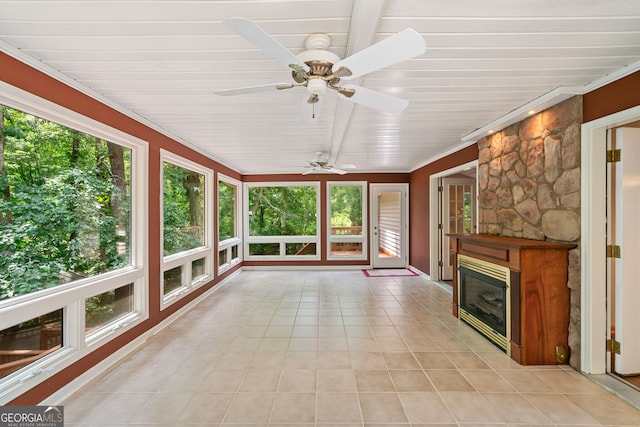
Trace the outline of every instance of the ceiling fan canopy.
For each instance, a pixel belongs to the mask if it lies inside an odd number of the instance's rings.
[[[314,97],[319,97],[325,94],[327,89],[335,90],[344,98],[377,110],[397,115],[404,110],[409,103],[405,100],[350,84],[341,84],[342,80],[349,80],[419,55],[425,52],[426,48],[424,40],[417,32],[411,29],[406,29],[353,55],[343,59],[329,50],[331,39],[327,34],[311,34],[305,40],[305,50],[296,56],[247,18],[228,18],[223,22],[241,36],[292,70],[293,83],[279,83],[217,91],[218,95],[229,96],[268,91],[289,89],[300,86],[306,87],[311,103],[315,102]]]

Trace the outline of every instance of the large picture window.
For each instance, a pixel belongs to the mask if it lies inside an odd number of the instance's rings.
[[[246,201],[248,208],[246,249],[247,259],[260,258],[319,259],[319,232],[318,228],[319,188],[318,184],[302,185],[279,183],[265,185],[247,184]]]
[[[168,152],[162,150],[162,174],[163,196],[162,202],[163,270],[162,292],[163,296],[163,306],[213,278],[213,258],[211,254],[212,230],[212,190],[213,172],[198,164]]]
[[[327,194],[328,200],[328,219],[328,259],[366,259],[367,252],[366,247],[366,182],[329,182]]]
[[[220,174],[218,177],[218,190],[217,194],[218,200],[218,272],[221,273],[233,266],[237,264],[241,261],[241,253],[240,249],[242,240],[240,230],[241,206],[239,194],[241,186],[240,182],[224,175]]]
[[[54,366],[68,365],[138,324],[148,317],[146,285],[146,228],[142,225],[146,215],[146,143],[102,124],[1,83],[0,88],[0,313],[0,395],[10,400],[56,373]]]
[[[0,136],[0,194],[0,300],[16,297],[118,269],[130,264],[131,189],[131,149],[104,139],[81,132],[12,108],[1,107],[2,126]]]

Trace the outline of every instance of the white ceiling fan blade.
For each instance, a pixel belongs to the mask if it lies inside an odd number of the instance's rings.
[[[223,96],[230,96],[246,94],[273,91],[287,89],[294,87],[294,85],[289,83],[276,83],[278,84],[273,84],[253,86],[233,89],[222,90],[214,92],[215,94]]]
[[[289,67],[293,65],[305,71],[309,71],[309,67],[286,48],[249,19],[238,17],[233,17],[222,20],[227,26],[247,40],[264,51],[277,60]]]
[[[307,175],[311,174],[316,173],[318,172],[317,168],[313,167],[311,168],[310,168],[306,171],[303,172],[302,175]]]
[[[348,68],[351,72],[350,76],[342,77],[343,80],[349,80],[408,59],[423,54],[426,50],[426,45],[424,40],[421,35],[412,29],[408,28],[352,55],[340,61],[333,65],[332,71],[336,72],[339,68],[344,67]]]
[[[346,99],[356,103],[384,112],[392,114],[399,114],[408,106],[409,102],[405,100],[365,88],[360,86],[352,85],[344,85],[343,88],[352,89],[356,91],[351,97],[347,97],[341,94],[339,95]]]
[[[310,100],[313,96],[306,95],[302,102],[302,122],[306,124],[311,124],[316,123],[319,121],[323,98],[322,96],[316,96],[316,102],[310,102]]]
[[[332,173],[342,175],[346,174],[347,172],[343,170],[336,168],[330,167],[325,169]]]

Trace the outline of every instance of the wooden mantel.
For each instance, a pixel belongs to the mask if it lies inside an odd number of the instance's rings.
[[[511,337],[507,337],[510,343],[510,354],[513,359],[524,365],[568,363],[568,338],[570,299],[570,293],[567,286],[568,274],[568,252],[577,245],[555,242],[541,241],[485,234],[450,234],[450,249],[453,255],[454,272],[457,272],[457,258],[460,254],[510,268]],[[458,317],[458,275],[454,274],[452,310],[454,316]]]

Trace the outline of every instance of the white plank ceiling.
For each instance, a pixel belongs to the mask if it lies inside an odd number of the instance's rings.
[[[555,93],[581,93],[640,68],[640,0],[238,0],[42,1],[0,1],[0,49],[22,59],[195,148],[243,174],[301,172],[317,150],[324,152],[332,164],[360,172],[409,172],[469,143],[460,141],[466,135],[532,103],[540,97],[552,99]],[[333,90],[326,93],[317,122],[311,124],[301,116],[305,88],[228,97],[213,94],[217,90],[291,81],[291,71],[222,24],[226,17],[248,17],[296,55],[304,49],[304,38],[311,33],[326,33],[332,37],[331,51],[343,58],[408,27],[422,35],[428,48],[425,54],[364,76],[354,83],[410,101],[408,108],[398,115],[389,115],[339,98]]]

